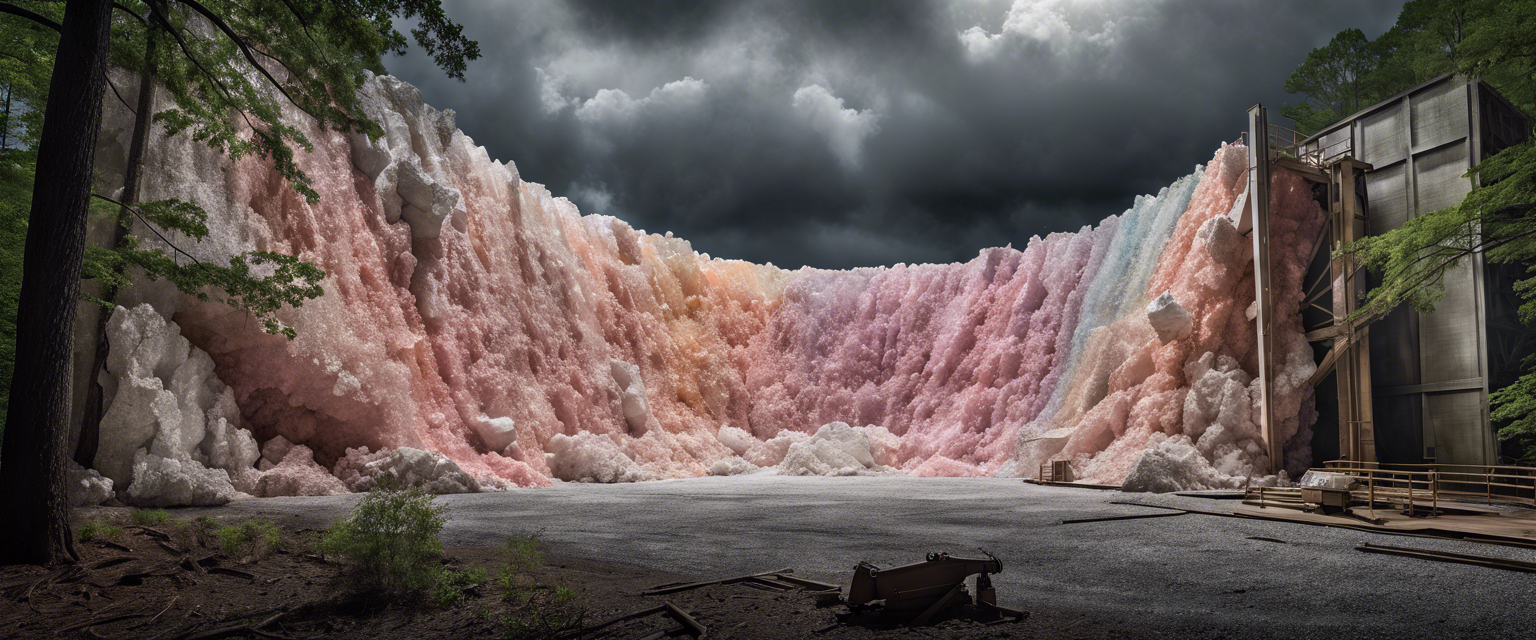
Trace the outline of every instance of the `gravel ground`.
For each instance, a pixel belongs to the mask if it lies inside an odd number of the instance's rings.
[[[758,475],[615,485],[559,484],[555,488],[441,497],[451,510],[444,541],[451,545],[496,545],[511,531],[537,531],[553,550],[576,557],[628,563],[705,578],[793,567],[801,575],[845,584],[860,559],[885,567],[919,561],[930,550],[977,556],[982,548],[1002,559],[1005,571],[994,578],[1001,605],[1049,614],[1051,620],[1091,619],[1093,627],[1123,630],[1125,635],[1180,637],[1411,637],[1478,638],[1522,637],[1536,625],[1536,575],[1359,552],[1354,547],[1362,542],[1483,554],[1536,561],[1536,550],[1387,535],[1313,526],[1201,515],[1061,525],[1063,519],[1160,512],[1154,508],[1112,504],[1125,500],[1226,512],[1236,503],[1197,498],[1044,487],[1003,479],[925,479],[904,477],[802,478]],[[287,526],[322,527],[343,516],[358,496],[245,500],[215,509],[186,509],[176,515],[267,516]]]

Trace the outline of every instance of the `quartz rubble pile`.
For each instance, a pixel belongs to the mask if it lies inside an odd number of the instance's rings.
[[[294,196],[281,177],[255,158],[232,162],[184,135],[149,144],[145,199],[183,198],[210,211],[208,240],[169,237],[200,260],[219,261],[251,249],[290,253],[325,269],[325,296],[279,313],[298,338],[267,335],[244,313],[152,283],[138,283],[119,296],[107,374],[110,402],[95,466],[127,500],[148,504],[221,502],[237,495],[318,494],[363,490],[383,479],[442,492],[545,486],[555,481],[619,482],[750,473],[814,474],[1031,475],[1046,460],[1070,459],[1080,477],[1109,484],[1150,474],[1177,478],[1179,487],[1277,482],[1254,438],[1253,252],[1229,217],[1244,191],[1245,147],[1227,144],[1202,168],[1094,226],[985,251],[966,263],[795,271],[702,255],[681,238],[642,232],[613,217],[585,214],[490,156],[455,126],[453,113],[425,106],[415,88],[390,76],[368,76],[361,89],[362,108],[385,132],[376,139],[318,129],[297,111],[286,115],[315,145],[296,159],[322,197],[314,204]],[[1313,369],[1297,314],[1305,257],[1324,219],[1299,177],[1276,172],[1272,224],[1280,375],[1273,389],[1288,468],[1299,469],[1309,456],[1310,400],[1302,384]],[[132,118],[109,102],[98,159],[106,171],[121,165]],[[144,244],[160,242],[140,227]]]

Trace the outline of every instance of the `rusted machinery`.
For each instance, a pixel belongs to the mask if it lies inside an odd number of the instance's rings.
[[[865,607],[876,601],[884,601],[883,611],[899,615],[918,614],[910,623],[914,626],[921,626],[948,607],[967,603],[970,599],[964,581],[973,574],[977,575],[974,605],[990,614],[1021,619],[1026,615],[1022,612],[1001,607],[996,604],[996,595],[989,576],[1002,570],[1001,562],[995,557],[980,559],[951,557],[946,553],[930,553],[925,561],[884,570],[863,561],[856,566],[847,601],[851,608]]]

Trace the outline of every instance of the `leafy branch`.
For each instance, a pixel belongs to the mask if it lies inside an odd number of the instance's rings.
[[[221,293],[221,302],[249,312],[261,322],[265,331],[293,339],[297,332],[277,320],[276,313],[286,306],[296,307],[323,294],[320,283],[326,275],[323,270],[294,256],[267,251],[250,251],[231,257],[226,266],[203,262],[181,248],[160,230],[174,231],[196,240],[207,238],[206,211],[194,204],[178,200],[157,200],[131,206],[101,194],[92,194],[95,198],[127,210],[177,254],[187,259],[186,264],[158,247],[142,248],[134,236],[125,236],[123,245],[115,249],[88,246],[84,266],[86,274],[112,290],[129,284],[129,267],[137,267],[152,280],[165,279],[182,291],[204,301],[210,300],[209,290]],[[110,309],[109,301],[93,300]]]

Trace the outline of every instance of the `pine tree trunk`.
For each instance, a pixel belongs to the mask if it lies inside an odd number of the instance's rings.
[[[66,6],[37,153],[36,172],[23,265],[23,279],[18,303],[15,363],[3,447],[0,451],[0,512],[6,521],[0,529],[0,563],[50,564],[74,559],[65,481],[68,447],[74,315],[78,296],[88,208],[93,178],[95,140],[99,130],[109,48],[111,0],[70,0]]]
[[[11,118],[11,90],[9,85],[6,85],[3,113],[0,117],[0,153],[8,150],[9,133]]]
[[[135,111],[135,122],[125,169],[123,191],[119,200],[127,206],[137,205],[141,167],[152,116],[154,88],[157,71],[155,59],[158,29],[152,25],[146,32],[146,52]],[[78,445],[75,454],[75,461],[85,467],[93,466],[99,442],[99,426],[104,409],[104,395],[99,376],[104,367],[109,350],[106,328],[111,312],[104,310],[99,314],[95,334],[96,342],[84,409]],[[120,249],[132,224],[131,211],[125,206],[119,210],[111,244],[112,249]],[[109,286],[100,293],[102,300],[113,301],[118,289]]]

